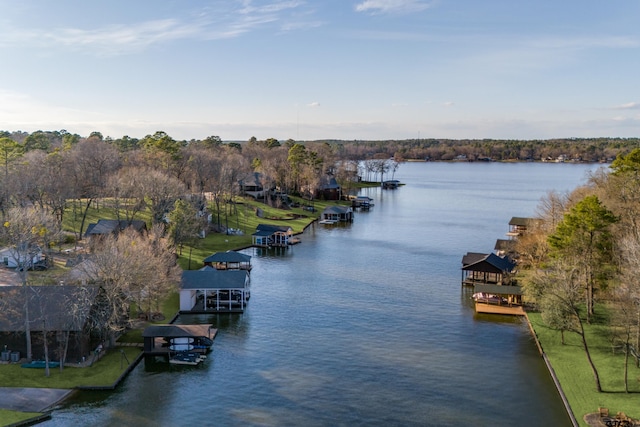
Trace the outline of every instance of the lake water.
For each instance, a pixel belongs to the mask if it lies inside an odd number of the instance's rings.
[[[247,250],[252,257],[252,295],[247,311],[241,315],[181,316],[181,323],[212,323],[220,330],[208,359],[199,367],[176,368],[163,364],[140,364],[114,393],[82,392],[56,410],[45,426],[471,426],[558,426],[571,425],[527,328],[516,318],[475,314],[469,292],[461,287],[461,257],[468,251],[491,253],[497,238],[504,238],[512,216],[533,216],[541,197],[551,190],[566,192],[585,182],[589,171],[597,170],[598,165],[504,163],[402,163],[394,177],[406,185],[396,190],[367,189],[361,192],[373,198],[375,206],[368,212],[357,212],[353,223],[346,226],[313,225],[301,237],[302,243],[283,251]]]

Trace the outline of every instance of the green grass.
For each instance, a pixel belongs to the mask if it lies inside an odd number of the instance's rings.
[[[611,413],[623,412],[634,419],[640,419],[640,369],[635,367],[634,359],[630,357],[628,374],[630,393],[624,392],[624,354],[619,352],[614,353],[609,338],[610,334],[607,327],[602,324],[585,325],[588,345],[595,365],[598,371],[603,392],[597,393],[594,377],[588,362],[579,335],[572,333],[565,333],[565,345],[562,345],[560,332],[550,329],[544,325],[538,313],[529,313],[529,318],[541,344],[559,380],[576,418],[583,426],[587,426],[583,419],[585,414],[597,412],[598,407],[607,407]]]
[[[141,349],[134,347],[117,347],[108,349],[104,355],[90,367],[74,367],[66,366],[62,372],[57,368],[51,368],[49,377],[44,376],[44,369],[21,368],[20,364],[9,364],[0,366],[0,372],[2,376],[2,386],[8,387],[46,388],[71,389],[81,386],[88,386],[107,387],[112,385],[128,367],[121,354],[122,349],[131,363],[139,356]],[[120,360],[124,361],[122,365]]]
[[[24,422],[31,419],[43,415],[40,413],[20,412],[8,410],[0,409],[0,426],[9,426],[18,423]]]
[[[278,209],[250,199],[243,199],[243,202],[236,205],[236,214],[226,218],[222,214],[220,222],[224,225],[228,224],[228,228],[242,229],[243,235],[229,235],[222,233],[209,233],[204,239],[200,239],[192,246],[185,246],[179,254],[178,262],[183,269],[196,269],[201,267],[204,259],[214,253],[223,251],[249,247],[252,243],[252,235],[259,224],[267,224],[291,227],[294,233],[300,233],[313,221],[319,217],[321,213],[327,206],[339,204],[349,204],[348,202],[326,201],[315,200],[311,202],[300,198],[292,197],[294,201],[300,203],[300,207],[288,210]],[[306,206],[313,206],[315,211],[311,212],[302,208]],[[260,218],[256,212],[259,207],[263,214]],[[214,222],[218,221],[214,215]]]

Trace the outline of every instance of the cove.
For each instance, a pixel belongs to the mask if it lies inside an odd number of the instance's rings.
[[[561,193],[576,188],[600,165],[520,163],[420,163],[403,163],[394,176],[405,185],[395,190],[365,189],[360,194],[371,197],[375,206],[368,211],[358,211],[352,224],[343,225],[311,225],[300,237],[301,243],[285,250],[245,250],[252,258],[251,299],[244,314],[181,316],[182,323],[212,323],[219,332],[207,361],[196,367],[176,367],[163,363],[141,363],[114,392],[81,392],[55,410],[44,426],[90,425],[97,426],[356,426],[387,425],[410,426],[514,426],[569,425],[569,419],[526,326],[517,318],[475,314],[470,293],[460,285],[461,256],[468,251],[491,252],[497,238],[505,238],[511,216],[533,216],[541,197],[553,189]]]

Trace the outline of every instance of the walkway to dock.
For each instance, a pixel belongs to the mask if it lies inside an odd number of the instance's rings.
[[[45,412],[61,401],[68,397],[75,390],[65,389],[39,388],[22,388],[0,387],[0,408],[10,410],[25,412]]]

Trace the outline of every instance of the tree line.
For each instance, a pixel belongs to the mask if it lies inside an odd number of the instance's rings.
[[[540,311],[543,321],[550,327],[560,331],[563,343],[565,333],[574,333],[578,335],[592,371],[597,391],[602,391],[599,371],[591,356],[591,350],[585,332],[585,324],[605,322],[612,347],[624,351],[625,357],[623,367],[625,391],[629,392],[628,367],[631,359],[640,368],[640,221],[640,147],[625,154],[619,155],[607,169],[603,168],[592,174],[587,184],[567,194],[549,192],[539,203],[534,228],[517,240],[516,249],[520,268],[530,273],[525,280],[523,286],[525,293]]]

